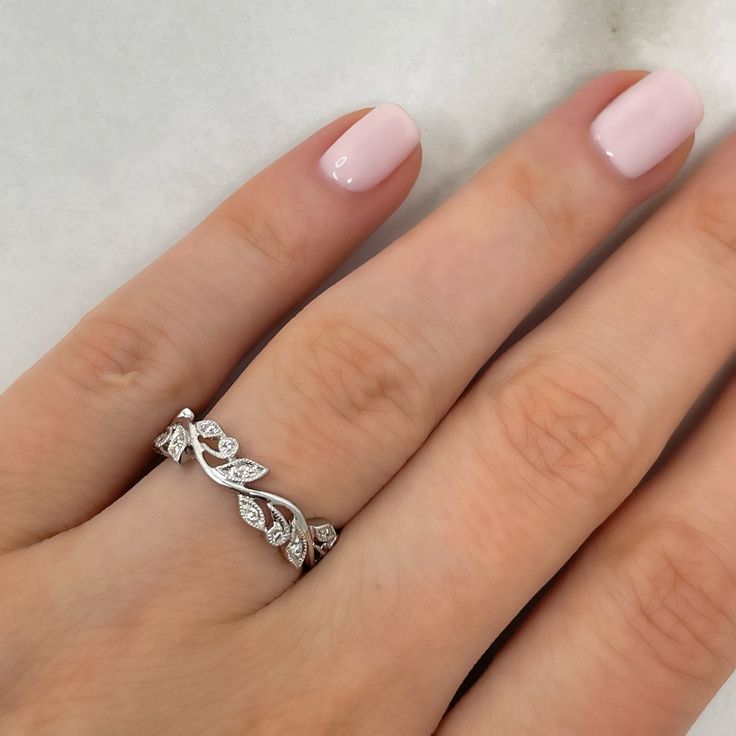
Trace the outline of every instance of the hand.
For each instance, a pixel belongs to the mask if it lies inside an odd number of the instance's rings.
[[[736,658],[736,385],[729,386],[686,444],[628,500],[693,402],[734,350],[736,334],[736,139],[732,138],[554,313],[472,380],[520,321],[624,216],[670,181],[685,160],[702,112],[696,91],[675,72],[604,75],[586,86],[479,172],[459,193],[387,249],[311,302],[271,340],[209,412],[250,457],[272,469],[258,485],[345,529],[332,552],[297,582],[298,571],[238,516],[237,496],[214,483],[195,463],[183,468],[168,460],[151,470],[153,439],[184,404],[202,414],[243,354],[397,207],[411,187],[420,165],[417,128],[400,108],[389,105],[344,116],[318,132],[244,186],[177,245],[95,310],[0,398],[0,551],[0,733],[65,735],[408,734],[671,734],[684,732],[732,669]],[[444,712],[469,670],[516,614],[574,554],[575,558],[453,711]]]

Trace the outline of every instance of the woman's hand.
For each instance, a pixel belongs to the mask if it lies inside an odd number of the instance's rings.
[[[551,316],[473,379],[530,309],[630,211],[670,181],[687,156],[701,112],[697,92],[675,72],[621,72],[594,80],[512,145],[437,211],[372,260],[318,297],[285,326],[211,409],[211,416],[240,441],[244,453],[272,469],[260,485],[345,528],[334,550],[304,578],[238,516],[236,496],[214,484],[200,469],[165,462],[151,471],[152,440],[183,405],[206,409],[243,354],[387,217],[408,193],[421,163],[416,129],[401,109],[391,105],[347,115],[318,132],[235,193],[185,239],[83,319],[70,335],[0,398],[0,591],[0,733],[65,735],[414,734],[652,734],[683,733],[731,670],[736,659],[736,385],[727,389],[688,443],[617,511],[654,462],[678,423],[736,346],[736,138],[728,139],[690,180]],[[508,623],[603,523],[478,681],[447,716],[442,716],[469,670]]]

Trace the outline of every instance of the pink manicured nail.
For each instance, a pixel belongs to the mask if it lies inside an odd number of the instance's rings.
[[[698,91],[688,79],[674,70],[664,69],[651,73],[629,88],[615,99],[596,117],[591,127],[593,139],[618,171],[627,178],[633,179],[639,177],[666,157],[692,134],[703,118],[703,106]]]
[[[350,128],[324,153],[319,162],[320,170],[329,178],[345,189],[352,191],[365,191],[375,186],[388,176],[411,153],[418,143],[420,136],[418,128],[411,118],[400,106],[390,103],[384,103],[373,109]]]

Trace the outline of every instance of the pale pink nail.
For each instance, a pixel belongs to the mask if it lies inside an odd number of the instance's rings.
[[[415,148],[419,141],[419,131],[413,120],[400,106],[390,103],[384,103],[373,109],[350,128],[324,153],[319,162],[320,170],[330,179],[345,189],[352,191],[364,191],[372,188],[392,173],[397,167]]]
[[[663,69],[647,75],[616,98],[598,115],[592,124],[591,130],[594,140],[616,169],[624,176],[631,179],[639,177],[665,158],[693,133],[703,118],[703,106],[697,89],[685,76],[673,70]]]

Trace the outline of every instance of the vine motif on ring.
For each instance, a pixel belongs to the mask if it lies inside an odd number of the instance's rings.
[[[208,476],[217,483],[238,493],[239,512],[246,524],[262,532],[270,545],[280,548],[287,560],[296,568],[313,567],[337,542],[338,534],[333,525],[323,519],[307,519],[295,504],[276,494],[249,486],[268,473],[268,468],[246,457],[237,457],[239,443],[235,438],[228,436],[216,421],[209,419],[196,421],[191,409],[183,409],[166,429],[153,441],[156,451],[180,464],[195,459]],[[223,461],[219,464],[209,464],[208,457]]]

